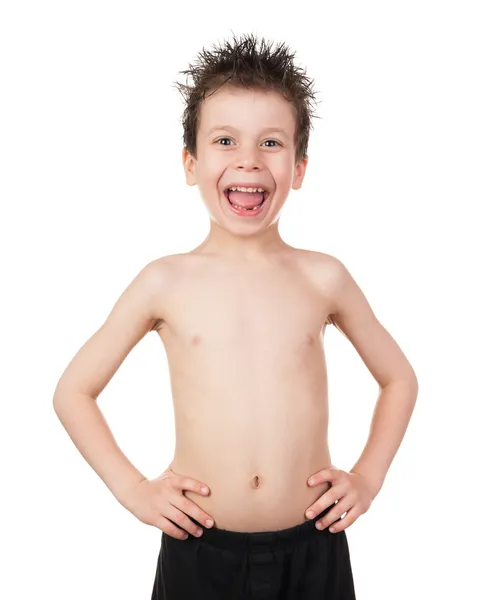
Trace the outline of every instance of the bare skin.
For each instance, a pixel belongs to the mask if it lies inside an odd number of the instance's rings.
[[[379,490],[405,432],[415,402],[417,383],[413,369],[393,338],[377,319],[362,291],[342,263],[331,255],[293,248],[281,239],[278,228],[279,213],[291,189],[300,190],[308,159],[294,160],[295,121],[292,106],[278,94],[223,88],[204,101],[198,134],[198,159],[182,150],[187,183],[197,186],[209,212],[211,229],[207,239],[191,252],[159,258],[145,266],[120,297],[103,325],[79,350],[56,385],[54,408],[78,449],[119,501],[143,522],[155,525],[174,537],[197,529],[189,516],[204,525],[210,516],[218,528],[248,532],[283,529],[305,522],[307,509],[314,509],[313,519],[337,500],[337,504],[321,520],[325,528],[345,514],[341,528],[351,525],[366,510]],[[118,446],[95,401],[135,345],[151,331],[156,331],[165,346],[171,378],[176,434],[175,454],[169,468],[158,478],[149,482],[128,460]],[[328,321],[349,339],[378,383],[380,392],[365,449],[349,474],[332,466],[327,440],[328,424],[327,376],[323,340]],[[261,214],[247,218],[234,214],[222,191],[227,187],[247,185],[272,191]],[[209,486],[208,495],[201,495],[201,484]],[[315,488],[306,482],[315,474]]]
[[[207,484],[212,492],[207,498],[188,491],[184,493],[214,518],[217,527],[239,531],[259,531],[286,528],[303,522],[305,509],[331,486],[327,483],[311,489],[306,480],[313,473],[331,464],[327,438],[328,416],[326,371],[323,336],[329,311],[330,279],[315,277],[329,261],[326,255],[292,248],[287,246],[268,260],[248,265],[197,250],[187,254],[168,257],[173,284],[161,300],[162,317],[154,326],[164,344],[169,364],[174,404],[176,435],[175,455],[170,467],[174,473],[188,475]]]
[[[364,295],[342,263],[330,255],[278,245],[263,256],[220,255],[205,243],[190,253],[163,257],[145,266],[118,299],[104,324],[83,345],[67,367],[57,385],[54,400],[56,412],[80,452],[122,504],[144,523],[152,524],[178,538],[183,530],[195,533],[194,519],[203,525],[212,516],[215,527],[244,532],[284,529],[305,521],[307,508],[315,508],[314,517],[339,500],[321,522],[327,527],[347,511],[344,528],[369,508],[405,431],[412,410],[410,366],[398,345],[374,316]],[[120,450],[97,404],[97,399],[133,347],[148,333],[156,331],[165,345],[171,378],[176,434],[174,459],[161,477],[148,482]],[[350,474],[332,467],[327,440],[328,419],[327,382],[323,338],[328,321],[350,339],[381,388],[367,446]],[[307,479],[316,475],[316,487],[309,487]],[[201,484],[209,486],[208,495],[201,494]]]

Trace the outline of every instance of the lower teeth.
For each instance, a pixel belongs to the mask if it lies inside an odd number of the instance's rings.
[[[238,209],[246,211],[251,211],[256,210],[264,203],[264,199],[258,206],[251,208],[246,208],[236,205],[229,200],[232,206]]]
[[[255,206],[257,207],[250,208],[246,208],[238,206],[234,204],[233,205],[233,206],[241,210],[248,211],[250,211],[258,209],[261,205]]]

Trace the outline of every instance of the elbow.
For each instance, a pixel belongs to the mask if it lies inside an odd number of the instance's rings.
[[[399,388],[403,390],[406,396],[410,397],[415,402],[417,398],[419,388],[418,379],[413,371],[403,376],[391,380],[384,386],[380,386],[382,390],[388,387],[392,387]]]
[[[408,391],[408,395],[411,399],[413,403],[416,403],[418,394],[419,386],[417,378],[413,370],[413,372],[409,377],[404,380],[406,387]]]
[[[60,418],[72,404],[72,399],[77,396],[76,390],[62,386],[58,384],[54,392],[53,397],[53,408],[56,415]]]
[[[408,384],[410,385],[417,395],[419,388],[418,380],[416,374],[412,368],[407,379]]]
[[[418,380],[415,372],[412,366],[409,363],[401,379],[407,387],[417,394],[419,387]]]
[[[65,396],[57,393],[53,395],[53,407],[55,414],[59,417],[65,404]]]
[[[54,391],[53,398],[53,402],[52,400],[54,410],[58,417],[61,407],[64,403],[65,402],[65,398],[68,394],[65,393],[65,390],[61,390],[60,387],[60,381],[59,381]]]

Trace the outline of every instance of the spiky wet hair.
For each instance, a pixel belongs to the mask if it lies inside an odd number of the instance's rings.
[[[304,70],[294,64],[294,55],[284,43],[280,43],[272,50],[273,42],[267,42],[263,37],[258,45],[258,41],[254,34],[247,34],[237,39],[233,34],[233,42],[226,41],[223,46],[213,45],[212,50],[201,49],[195,64],[189,64],[189,69],[179,72],[193,79],[192,85],[175,82],[173,86],[179,90],[185,101],[185,107],[182,118],[184,148],[197,159],[197,148],[196,141],[201,107],[206,96],[214,92],[227,83],[242,89],[278,92],[296,108],[296,118],[295,139],[296,143],[295,162],[307,157],[308,143],[313,118],[320,118],[314,113],[315,97],[316,93],[313,89],[313,81],[307,77]]]

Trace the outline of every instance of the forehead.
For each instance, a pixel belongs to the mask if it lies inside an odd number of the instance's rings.
[[[282,128],[289,134],[294,135],[296,113],[293,105],[275,91],[249,90],[225,85],[205,98],[200,113],[199,132],[206,134],[214,127],[218,126],[229,125],[240,130],[253,131],[264,127]]]

